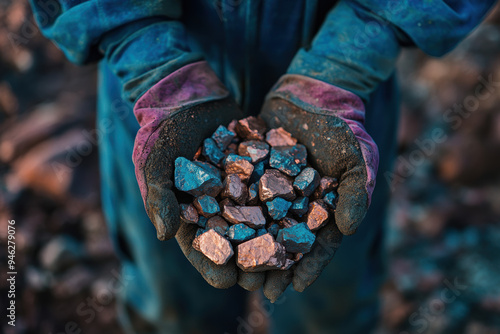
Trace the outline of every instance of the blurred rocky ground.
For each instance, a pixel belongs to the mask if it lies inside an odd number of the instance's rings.
[[[500,333],[500,205],[500,22],[500,15],[497,9],[476,31],[453,52],[441,59],[429,58],[417,50],[406,50],[399,61],[399,76],[402,88],[402,110],[399,135],[400,154],[394,171],[382,171],[393,191],[387,240],[389,279],[383,290],[383,315],[380,333],[463,333],[467,334]],[[83,333],[122,333],[117,324],[114,302],[120,283],[119,266],[108,237],[99,202],[99,177],[96,142],[92,135],[95,118],[96,70],[94,66],[78,67],[69,64],[57,48],[41,36],[34,25],[27,1],[0,0],[0,248],[6,249],[7,220],[16,218],[17,316],[16,333],[58,333],[82,329]],[[0,300],[7,301],[7,281],[0,279]],[[5,251],[0,253],[0,271],[7,272]],[[9,330],[3,321],[0,328]]]

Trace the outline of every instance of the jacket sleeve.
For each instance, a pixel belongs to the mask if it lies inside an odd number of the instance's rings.
[[[43,34],[54,42],[64,53],[70,61],[79,64],[85,64],[105,58],[108,62],[111,69],[121,80],[123,88],[123,97],[133,102],[152,86],[163,78],[186,65],[202,60],[202,55],[191,51],[187,45],[184,26],[178,21],[181,15],[181,0],[153,0],[147,1],[125,0],[31,0],[35,18]]]
[[[469,33],[474,27],[478,25],[495,2],[494,0],[475,1],[467,0],[438,0],[414,1],[360,0],[342,0],[328,14],[309,49],[301,49],[292,61],[287,73],[307,76],[347,90],[359,96],[366,102],[370,93],[374,91],[380,82],[385,81],[392,74],[401,47],[415,45],[431,56],[440,56],[449,51]]]

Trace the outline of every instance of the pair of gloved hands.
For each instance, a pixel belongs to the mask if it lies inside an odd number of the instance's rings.
[[[204,61],[183,67],[161,81],[142,96],[135,105],[134,112],[141,125],[134,148],[134,161],[138,180],[147,213],[154,225],[160,240],[167,240],[175,237],[185,256],[210,285],[219,288],[229,288],[237,283],[245,289],[253,291],[263,286],[264,293],[273,303],[282,294],[291,282],[299,293],[313,283],[333,257],[341,242],[343,235],[353,234],[363,219],[368,208],[378,162],[378,152],[375,143],[363,128],[364,110],[362,101],[354,94],[317,80],[297,75],[287,75],[282,78],[267,97],[260,115],[266,122],[269,128],[283,127],[307,147],[309,160],[323,176],[332,176],[339,180],[339,199],[334,219],[318,232],[313,248],[298,264],[285,271],[278,270],[259,273],[245,273],[237,267],[234,257],[225,265],[219,266],[191,247],[198,226],[180,222],[178,203],[173,191],[174,160],[181,155],[191,160],[205,138],[209,137],[220,124],[226,125],[232,120],[246,117]]]

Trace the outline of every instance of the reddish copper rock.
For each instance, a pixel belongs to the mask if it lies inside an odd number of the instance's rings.
[[[223,211],[222,215],[229,223],[236,224],[243,223],[253,228],[259,228],[265,226],[266,220],[263,214],[261,206],[233,206],[235,207],[226,206]]]
[[[214,216],[207,221],[205,229],[208,230],[212,229],[214,230],[223,236],[224,236],[229,226],[225,219],[220,216]]]
[[[213,262],[218,265],[222,265],[227,263],[234,253],[233,249],[230,242],[214,230],[212,228],[206,232],[202,234],[195,238],[192,245],[194,249],[202,253]]]
[[[278,128],[269,130],[266,135],[266,141],[272,146],[292,146],[296,144],[297,144],[297,139],[293,138],[290,133],[285,130],[281,127]]]
[[[338,182],[336,178],[325,176],[320,179],[320,181],[319,185],[309,199],[313,200],[317,199],[321,199],[329,192],[333,190],[338,187]]]
[[[239,137],[248,140],[254,139],[264,141],[264,134],[266,130],[266,124],[262,119],[251,116],[238,121],[235,127],[235,130]]]
[[[244,159],[235,155],[229,155],[226,160],[225,165],[225,172],[228,174],[237,174],[243,182],[247,182],[251,175],[254,169],[254,167],[251,162],[246,160],[247,158]]]
[[[236,126],[238,122],[237,120],[232,120],[227,127],[228,130],[234,132],[232,133],[236,133]]]
[[[286,217],[282,219],[278,222],[278,224],[280,227],[281,228],[286,228],[291,227],[298,224],[298,223],[295,219],[287,217]]]
[[[287,261],[285,247],[279,243],[275,241],[271,234],[267,233],[259,237],[255,238],[243,243],[238,246],[238,252],[237,265],[243,270],[247,272],[258,272],[276,269],[284,269],[284,266],[289,264]]]
[[[281,197],[286,200],[291,201],[295,199],[295,195],[291,180],[286,176],[279,171],[274,169],[270,169],[265,171],[259,182],[259,196],[262,202],[272,200],[276,197]]]
[[[227,155],[232,154],[237,154],[238,146],[236,143],[230,143],[227,148],[223,153]]]
[[[230,206],[234,207],[235,205],[235,204],[231,199],[227,198],[226,198],[219,202],[220,210],[223,211],[224,211],[225,207]]]
[[[197,224],[199,219],[198,213],[195,207],[191,204],[181,204],[179,205],[180,209],[180,219],[186,223]]]
[[[269,149],[270,149],[268,144],[264,142],[255,140],[251,140],[240,143],[238,149],[238,154],[242,156],[246,156],[251,158],[253,164],[257,163],[266,159],[269,154]]]
[[[248,190],[246,185],[241,181],[240,177],[236,174],[228,174],[223,183],[223,189],[221,195],[222,198],[229,198],[233,200],[240,205],[244,205],[247,199],[248,195]]]
[[[327,224],[329,217],[329,212],[327,207],[323,200],[317,200],[309,203],[309,209],[306,216],[306,223],[311,231],[315,231]]]

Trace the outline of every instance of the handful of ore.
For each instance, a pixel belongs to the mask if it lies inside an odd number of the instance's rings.
[[[220,125],[210,138],[206,138],[191,161],[181,156],[175,160],[175,185],[177,189],[194,196],[192,203],[180,204],[180,215],[183,222],[200,226],[192,245],[209,259],[219,265],[226,264],[235,253],[238,267],[247,272],[288,269],[310,251],[316,238],[316,232],[332,219],[338,197],[337,191],[338,181],[334,178],[320,176],[318,172],[307,164],[307,149],[282,128],[266,130],[266,125],[261,118],[249,117],[238,121],[234,120],[227,127]]]

